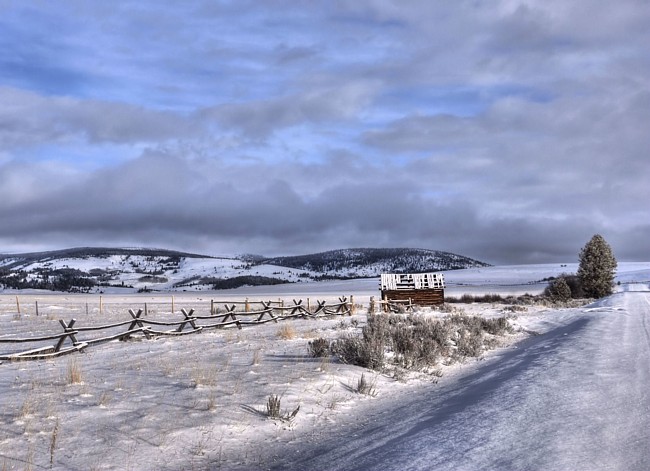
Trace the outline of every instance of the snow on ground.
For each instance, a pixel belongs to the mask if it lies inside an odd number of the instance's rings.
[[[262,287],[220,292],[175,294],[175,311],[187,306],[206,312],[212,300],[291,298],[331,299],[352,294],[361,306],[353,317],[293,321],[231,330],[207,331],[186,337],[112,342],[52,360],[0,364],[0,461],[4,469],[431,469],[649,469],[650,457],[647,451],[650,416],[649,326],[650,306],[650,264],[640,264],[619,270],[622,292],[595,304],[575,309],[532,307],[517,312],[512,324],[530,333],[512,335],[501,349],[490,352],[481,360],[444,368],[443,378],[421,377],[402,382],[355,367],[308,357],[307,342],[318,337],[333,338],[358,331],[365,321],[363,311],[371,295],[378,297],[376,280],[286,285],[287,291]],[[61,330],[57,319],[77,318],[77,325],[95,325],[128,318],[127,308],[147,308],[151,318],[179,318],[171,312],[171,295],[103,296],[99,314],[99,295],[19,294],[21,316],[17,315],[16,293],[0,296],[1,336],[25,336]],[[495,267],[454,274],[460,282],[493,292],[511,292],[517,279],[522,286],[571,267],[517,269]],[[289,412],[300,406],[293,425],[265,418],[265,404],[270,394],[280,395],[282,409]],[[492,316],[513,314],[502,305],[470,304],[461,306],[470,313]],[[377,397],[363,396],[352,391],[362,373],[376,380]],[[280,328],[292,326],[294,338],[282,338]],[[72,382],[69,376],[76,372],[81,382]],[[37,300],[40,316],[34,315]]]
[[[650,295],[648,283],[628,286],[626,290],[585,308],[535,314],[533,323],[541,334],[497,352],[483,362],[475,363],[456,376],[444,378],[438,387],[418,388],[417,394],[401,395],[388,407],[376,408],[362,417],[348,420],[346,430],[327,436],[315,446],[295,446],[285,450],[275,463],[275,469],[366,470],[474,470],[478,469],[529,470],[631,470],[650,469],[648,445],[650,438]]]

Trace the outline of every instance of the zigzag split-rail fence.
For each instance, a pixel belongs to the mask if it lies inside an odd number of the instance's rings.
[[[160,336],[180,336],[202,332],[207,329],[217,329],[233,326],[241,329],[245,326],[257,325],[291,319],[352,315],[354,308],[354,301],[345,297],[339,297],[339,303],[329,304],[319,300],[314,308],[305,306],[302,300],[293,300],[293,305],[288,306],[270,301],[248,302],[228,302],[224,304],[225,310],[210,309],[210,315],[197,315],[194,309],[181,309],[182,319],[175,321],[154,320],[143,316],[144,310],[127,309],[131,319],[120,322],[103,325],[78,327],[74,318],[67,322],[58,320],[64,332],[38,337],[16,338],[0,338],[0,344],[33,344],[56,341],[55,345],[48,345],[17,352],[0,355],[0,361],[12,361],[46,359],[84,350],[91,346],[114,340],[126,340],[135,336],[150,339]],[[260,305],[261,309],[249,310],[251,304]],[[105,331],[112,331],[120,329],[117,333],[111,332],[107,336]],[[101,336],[93,335],[92,332],[99,332]],[[245,309],[238,310],[243,304]]]

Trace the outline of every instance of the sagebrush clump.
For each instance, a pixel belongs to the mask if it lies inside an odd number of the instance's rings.
[[[419,315],[376,314],[368,316],[367,323],[362,329],[361,336],[349,335],[330,343],[330,351],[337,356],[342,362],[376,370],[381,370],[389,366],[422,371],[434,366],[444,357],[450,361],[466,357],[477,357],[490,346],[491,342],[486,342],[486,335],[493,336],[502,335],[511,329],[506,318],[486,319],[475,316],[450,316],[443,319],[435,319]]]
[[[330,352],[330,343],[328,339],[322,338],[318,338],[308,342],[308,349],[310,356],[316,358],[323,357],[327,357]]]

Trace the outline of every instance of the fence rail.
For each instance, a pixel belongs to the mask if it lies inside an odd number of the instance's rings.
[[[413,312],[416,306],[413,302],[411,298],[403,299],[381,300],[376,301],[374,297],[370,297],[369,313],[375,313],[376,310],[379,309],[379,311],[396,313],[409,312]]]
[[[127,309],[131,319],[109,324],[77,327],[75,317],[67,323],[59,319],[63,332],[45,336],[24,338],[6,337],[0,339],[1,345],[45,342],[56,339],[55,345],[41,346],[22,351],[0,355],[0,361],[33,360],[51,358],[86,349],[90,346],[114,340],[126,340],[136,335],[149,339],[159,336],[181,336],[197,333],[207,329],[215,329],[235,326],[241,330],[244,326],[260,325],[269,322],[276,322],[297,318],[311,318],[341,315],[352,315],[354,310],[353,299],[342,296],[338,303],[328,304],[324,301],[317,301],[316,308],[305,306],[302,300],[293,300],[293,305],[286,305],[282,302],[263,301],[251,302],[224,302],[225,312],[215,308],[212,302],[209,315],[195,315],[195,310],[183,308],[179,311],[183,319],[175,320],[156,320],[146,317],[146,309]],[[93,332],[101,332],[116,329],[128,325],[127,329],[97,337],[77,338]],[[262,309],[250,310],[250,305],[261,305]]]

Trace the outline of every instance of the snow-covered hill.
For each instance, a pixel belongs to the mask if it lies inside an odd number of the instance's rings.
[[[266,258],[245,256],[229,258],[208,256],[167,250],[135,248],[78,248],[58,251],[0,256],[0,286],[6,289],[43,289],[59,291],[107,292],[162,291],[191,291],[232,288],[244,285],[265,285],[314,281],[319,280],[378,276],[381,272],[422,272],[487,266],[481,262],[450,253],[416,249],[351,249],[297,257]]]
[[[262,259],[262,262],[305,270],[318,272],[326,276],[355,278],[378,276],[382,273],[394,272],[401,273],[414,273],[484,267],[489,265],[479,261],[452,253],[425,249],[395,248],[380,249],[372,248],[361,248],[359,249],[346,249],[299,256],[270,258]]]

